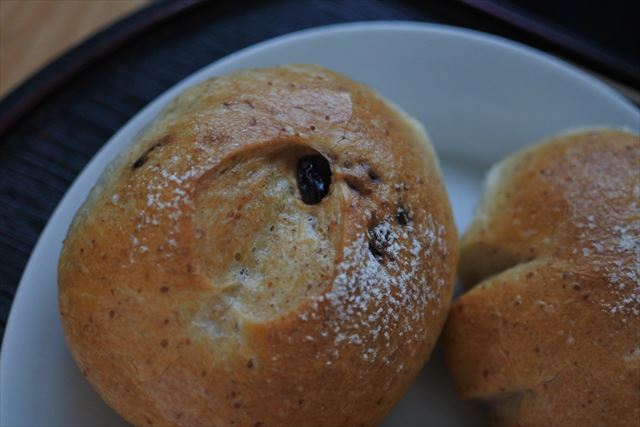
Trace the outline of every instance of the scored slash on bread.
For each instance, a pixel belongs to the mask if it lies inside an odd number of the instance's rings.
[[[500,426],[637,426],[640,416],[640,282],[638,274],[640,251],[640,138],[636,135],[616,129],[595,129],[561,135],[513,155],[493,168],[488,177],[486,191],[473,222],[461,239],[460,278],[469,291],[458,299],[453,306],[443,335],[447,362],[462,397],[481,399],[493,405]]]

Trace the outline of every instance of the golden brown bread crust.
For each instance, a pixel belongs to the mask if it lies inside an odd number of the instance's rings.
[[[136,425],[179,426],[368,426],[380,421],[407,388],[427,358],[439,334],[449,305],[457,255],[455,228],[435,156],[421,128],[366,87],[318,66],[292,66],[248,71],[208,81],[186,91],[109,167],[75,218],[65,242],[59,265],[59,299],[64,331],[72,353],[90,383],[117,412]],[[330,160],[333,175],[329,194],[317,205],[302,204],[296,185],[296,160],[308,153],[320,153]]]
[[[509,426],[637,426],[640,418],[640,286],[638,275],[640,212],[640,141],[637,135],[613,129],[601,129],[561,135],[514,155],[497,165],[488,176],[486,193],[472,224],[461,240],[459,271],[463,284],[474,287],[454,303],[443,336],[448,364],[463,398],[483,399],[494,406],[499,424]]]

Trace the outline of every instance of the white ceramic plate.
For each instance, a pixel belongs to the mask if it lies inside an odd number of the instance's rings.
[[[57,310],[56,267],[62,242],[73,215],[104,168],[160,110],[167,102],[185,88],[209,77],[244,68],[294,62],[318,63],[346,74],[375,88],[406,110],[425,125],[440,156],[458,227],[463,230],[469,221],[481,187],[481,179],[488,166],[503,156],[540,138],[568,128],[608,124],[639,129],[639,115],[637,110],[609,88],[578,70],[545,54],[500,38],[467,30],[435,25],[393,22],[375,22],[331,26],[298,32],[250,47],[213,64],[176,85],[138,114],[107,143],[84,170],[67,193],[49,221],[29,261],[18,290],[5,334],[0,365],[0,423],[5,426],[116,426],[127,424],[104,404],[83,378],[73,362],[64,342]],[[418,380],[385,422],[388,426],[474,426],[486,424],[485,412],[476,405],[458,401],[437,352]]]

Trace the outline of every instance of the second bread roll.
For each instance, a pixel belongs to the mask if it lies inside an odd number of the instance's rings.
[[[599,129],[560,135],[509,157],[493,168],[488,177],[486,193],[473,222],[461,240],[460,278],[471,290],[458,299],[452,308],[444,336],[447,361],[463,397],[481,399],[493,405],[500,425],[528,427],[549,426],[637,426],[640,419],[640,284],[638,274],[640,251],[640,140],[637,135],[614,129]]]

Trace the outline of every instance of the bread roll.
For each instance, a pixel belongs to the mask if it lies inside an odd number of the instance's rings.
[[[67,343],[84,375],[107,403],[137,426],[369,426],[378,423],[403,394],[428,357],[442,327],[449,306],[457,256],[456,237],[451,211],[434,153],[420,125],[366,87],[320,67],[299,65],[247,71],[206,81],[180,94],[107,170],[76,215],[65,242],[59,265],[59,304]]]
[[[460,277],[465,285],[474,287],[455,302],[444,335],[447,362],[463,398],[480,399],[493,404],[499,425],[508,426],[618,426],[637,426],[640,419],[640,286],[638,272],[640,221],[640,138],[622,130],[600,129],[561,135],[513,155],[495,166],[488,175],[485,195],[472,224],[461,239]]]

